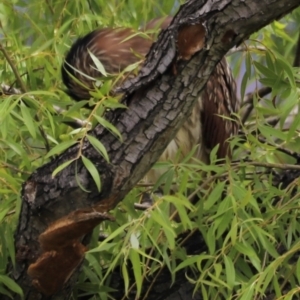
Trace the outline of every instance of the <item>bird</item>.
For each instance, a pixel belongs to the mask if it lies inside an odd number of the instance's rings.
[[[217,158],[221,160],[227,157],[231,157],[230,145],[227,140],[238,133],[238,124],[235,118],[240,106],[236,91],[236,84],[229,65],[224,56],[217,64],[214,70],[209,78],[205,87],[199,95],[191,114],[187,119],[159,158],[159,161],[174,161],[179,150],[183,158],[196,147],[193,157],[207,164],[210,164],[210,153],[213,148],[218,145]],[[63,81],[67,88],[67,92],[74,100],[79,101],[91,98],[90,91],[94,89],[95,80],[91,78],[101,78],[102,74],[97,70],[90,52],[101,62],[107,73],[112,74],[117,74],[121,72],[128,66],[142,60],[148,52],[155,38],[153,31],[167,28],[173,17],[155,18],[143,27],[143,31],[153,30],[148,39],[136,34],[135,30],[128,28],[111,28],[97,29],[78,39],[71,47],[65,58],[61,71]],[[145,177],[144,181],[154,184],[164,171],[160,169],[151,169]],[[180,42],[178,37],[177,46],[184,53],[185,45],[189,40],[183,33]],[[205,30],[199,26],[194,34],[205,34]],[[190,58],[189,53],[186,58]]]

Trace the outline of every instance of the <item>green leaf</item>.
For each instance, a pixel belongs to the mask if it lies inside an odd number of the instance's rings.
[[[246,78],[249,79],[251,78],[252,68],[252,62],[251,53],[248,51],[247,50],[245,57],[246,73],[244,76],[248,77]]]
[[[10,207],[5,207],[7,208],[1,208],[0,213],[0,223],[2,221],[10,209]]]
[[[272,78],[276,79],[278,78],[278,74],[277,74],[268,68],[266,67],[262,64],[256,61],[257,62],[254,62],[255,67],[258,69],[261,74],[268,78]]]
[[[237,243],[233,247],[239,252],[247,256],[249,256],[248,257],[255,268],[260,272],[261,270],[261,262],[254,249],[250,245],[245,242],[243,243],[239,242],[235,242]]]
[[[125,290],[125,294],[127,295],[129,290],[129,277],[126,264],[124,262],[122,265],[122,272],[124,283]]]
[[[29,109],[28,108],[25,104],[21,102],[20,106],[23,119],[24,119],[24,123],[28,130],[31,136],[35,139],[36,137],[36,126],[34,125],[33,118],[30,113]]]
[[[81,158],[85,166],[94,180],[95,183],[99,192],[101,191],[101,179],[98,171],[95,166],[87,157],[83,156],[81,156]]]
[[[175,273],[180,270],[187,267],[190,267],[196,263],[199,259],[198,255],[194,255],[196,256],[192,256],[187,258],[176,267],[174,271]]]
[[[100,251],[109,251],[113,248],[116,248],[117,247],[117,243],[112,242],[108,243],[102,243],[97,247],[92,249],[85,253],[94,253],[94,252],[96,253]],[[99,247],[101,248],[99,251]]]
[[[110,98],[106,99],[103,103],[103,105],[107,108],[116,109],[118,108],[125,109],[129,108],[127,106],[119,102],[112,98]]]
[[[279,67],[280,70],[284,70],[287,76],[288,76],[289,82],[292,87],[296,87],[294,74],[293,71],[292,66],[285,60],[281,58],[277,57],[275,62]]]
[[[214,164],[217,159],[217,153],[220,145],[218,143],[210,152],[210,159],[209,159],[212,164]]]
[[[170,249],[174,249],[175,247],[175,237],[176,235],[173,229],[169,220],[164,216],[162,212],[155,211],[151,211],[151,216],[155,222],[156,222],[162,226],[162,229],[168,241],[168,245]]]
[[[101,125],[112,133],[112,134],[120,139],[120,141],[122,141],[122,137],[121,134],[117,128],[112,124],[108,122],[108,121],[101,117],[97,115],[94,115],[94,116]]]
[[[51,111],[46,111],[47,117],[50,124],[52,130],[52,134],[55,135],[56,126],[55,128],[55,126],[53,117],[51,113],[49,112]]]
[[[101,277],[102,273],[102,271],[101,266],[99,261],[93,254],[87,253],[85,254],[85,258],[89,263],[89,267],[91,268],[96,272],[97,276]]]
[[[155,240],[156,236],[157,235],[153,234],[153,230],[152,232],[149,232],[148,228],[145,226],[143,226],[143,230],[144,230],[148,237],[151,241],[156,250],[158,251],[161,256],[162,254],[160,247],[158,245],[157,241]]]
[[[75,103],[71,106],[69,108],[67,112],[66,111],[66,116],[73,116],[71,115],[75,112],[78,112],[81,108],[88,104],[89,101],[87,100],[81,100],[83,101],[79,101]]]
[[[212,227],[210,227],[207,232],[207,236],[206,234],[205,238],[209,251],[209,252],[212,256],[215,252],[216,244],[215,234],[214,233],[214,228]]]
[[[273,63],[273,58],[270,51],[266,51],[265,53],[266,57],[265,55],[266,59],[267,67],[274,72],[275,70],[274,61]]]
[[[74,160],[70,160],[68,161],[67,161],[57,167],[52,173],[52,177],[55,177],[58,173],[71,164]]]
[[[46,158],[48,158],[54,155],[60,154],[62,152],[69,148],[78,143],[78,141],[69,140],[61,143],[57,145],[49,151],[45,157]]]
[[[251,62],[251,56],[249,52],[246,52],[246,61],[245,59],[246,66],[246,70],[243,76],[241,84],[241,99],[243,99],[245,98],[245,94],[247,87],[248,82],[251,76],[251,71],[252,67]]]
[[[136,233],[133,232],[130,236],[130,242],[133,249],[139,249],[139,241],[137,237]]]
[[[153,187],[153,190],[157,190],[158,189],[162,186],[164,186],[165,182],[168,182],[168,187],[166,188],[165,186],[164,190],[164,194],[168,194],[168,193],[170,190],[170,183],[172,179],[173,181],[174,171],[175,170],[170,167],[170,163],[167,164],[169,168],[165,168],[164,173],[158,178]],[[158,168],[162,167],[162,165],[161,164],[157,164],[156,166],[155,164],[155,169]]]
[[[141,293],[142,287],[142,280],[141,263],[139,253],[134,249],[130,249],[129,254],[130,260],[132,264],[135,280],[137,290],[137,294],[136,297],[139,297]]]
[[[6,226],[5,239],[5,243],[9,253],[9,255],[14,266],[15,266],[15,259],[16,251],[15,253],[14,235],[10,224]]]
[[[220,182],[218,182],[218,183],[211,193],[210,194],[208,198],[205,202],[204,204],[204,208],[205,210],[209,210],[220,198],[223,192],[225,185],[226,182],[224,181]]]
[[[119,227],[115,230],[102,242],[101,242],[99,246],[95,248],[88,251],[90,253],[96,252],[100,252],[106,250],[107,250],[108,245],[110,245],[110,243],[109,242],[121,234],[124,234],[125,229],[130,226],[130,223],[127,223]]]
[[[3,275],[0,275],[0,283],[4,284],[7,287],[12,291],[18,294],[23,298],[23,292],[21,288],[13,280],[7,276]]]
[[[236,216],[235,215],[233,219],[232,220],[232,222],[230,228],[230,236],[232,245],[234,246],[237,238],[238,222]]]
[[[96,70],[98,70],[103,76],[107,77],[107,74],[103,65],[99,59],[88,49],[87,50],[88,52],[93,61],[97,68]],[[93,68],[94,68],[94,66],[90,66]]]
[[[255,286],[256,285],[252,284],[248,286],[247,289],[244,289],[242,296],[240,299],[241,300],[252,300],[254,299],[253,295],[254,297],[254,290]]]
[[[235,281],[235,270],[234,265],[230,257],[229,257],[224,254],[223,256],[224,258],[226,274],[226,281],[230,288],[232,289],[234,287]]]
[[[284,132],[279,129],[270,127],[271,126],[258,125],[258,127],[261,132],[267,139],[271,139],[275,137],[281,139],[283,141],[285,141],[287,137],[287,133]]]
[[[296,265],[296,275],[298,282],[299,285],[300,283],[300,259],[299,257]]]
[[[90,135],[87,135],[87,138],[92,145],[97,151],[98,153],[102,155],[107,162],[109,162],[109,157],[107,152],[104,146],[99,140],[94,137]]]
[[[170,193],[172,188],[173,179],[174,179],[175,172],[173,168],[169,169],[163,176],[164,176],[164,180],[163,193],[166,195]]]
[[[13,299],[12,293],[10,292],[1,285],[0,286],[0,295],[6,295],[7,296],[11,299]]]
[[[26,152],[22,148],[19,144],[18,144],[11,140],[5,140],[4,143],[12,150],[17,154],[22,157],[23,155],[24,157]]]
[[[137,69],[139,67],[140,63],[141,62],[138,62],[131,64],[126,67],[122,73],[125,73],[130,72]]]

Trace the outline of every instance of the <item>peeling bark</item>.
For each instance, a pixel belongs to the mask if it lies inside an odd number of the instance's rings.
[[[195,102],[216,64],[229,49],[245,40],[250,34],[291,11],[300,5],[299,0],[253,0],[249,1],[231,0],[192,0],[182,5],[169,28],[162,32],[148,54],[146,62],[138,77],[125,83],[119,90],[125,93],[122,101],[129,107],[125,110],[118,109],[107,114],[108,121],[115,125],[123,136],[123,143],[99,125],[92,133],[106,148],[111,161],[109,164],[100,156],[86,140],[82,146],[82,153],[93,162],[101,175],[102,189],[99,193],[92,179],[80,160],[75,161],[53,178],[51,174],[57,167],[65,162],[76,158],[79,150],[79,145],[75,145],[47,164],[35,171],[23,185],[22,194],[22,207],[15,239],[17,261],[15,271],[10,265],[11,276],[22,287],[26,299],[68,299],[79,272],[79,267],[62,291],[49,298],[39,293],[32,287],[31,280],[26,273],[29,265],[35,261],[40,253],[38,236],[45,231],[49,224],[77,209],[100,205],[104,212],[109,211],[123,198],[147,172],[164,150],[191,111]],[[176,61],[176,51],[175,42],[182,25],[189,25],[203,23],[206,29],[205,48],[198,52],[188,61]],[[77,180],[90,192],[86,193],[79,187]],[[176,63],[176,75],[172,70]]]

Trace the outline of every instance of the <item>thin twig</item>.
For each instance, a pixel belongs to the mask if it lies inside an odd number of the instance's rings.
[[[4,168],[8,168],[15,171],[19,173],[23,173],[24,174],[29,175],[33,172],[29,172],[21,170],[18,168],[17,168],[14,166],[5,162],[1,162],[1,167]]]
[[[12,69],[17,81],[20,86],[22,93],[27,93],[27,90],[25,85],[15,65],[11,59],[5,48],[3,47],[1,43],[0,44],[0,51],[2,52],[8,63]],[[48,153],[50,150],[50,146],[47,137],[47,135],[44,130],[42,126],[43,125],[38,125],[38,128],[41,135],[44,140],[45,144],[45,147]],[[35,114],[34,118],[37,123],[41,123],[37,114]]]
[[[152,205],[148,202],[144,203],[134,203],[134,208],[137,210],[145,211],[145,210],[149,209]]]
[[[19,89],[15,88],[14,88],[11,86],[1,83],[0,86],[2,93],[6,95],[15,95],[15,94],[17,95],[22,93]]]
[[[6,50],[2,45],[0,42],[0,50],[3,54],[8,63],[12,69],[18,83],[21,89],[22,93],[26,93],[26,87],[23,81],[22,80],[20,75],[16,67],[12,61],[9,55]]]
[[[250,166],[259,167],[269,168],[273,169],[292,170],[300,170],[300,165],[288,164],[272,163],[253,161],[247,160],[243,160],[245,161],[236,161],[231,163],[230,166],[234,169],[239,169],[242,167]],[[189,195],[189,200],[191,200],[196,196],[198,192],[202,190],[215,180],[221,178],[228,176],[228,171],[225,172],[220,174],[215,174],[207,178],[193,193]],[[222,167],[222,164],[218,165]]]
[[[46,0],[46,3],[52,15],[55,15],[55,13],[49,2],[49,0]]]
[[[253,50],[266,51],[266,48],[262,46],[241,46],[233,48],[227,52],[227,56],[229,56],[235,53],[240,52],[246,52],[250,50]]]
[[[233,163],[230,165],[235,166],[244,167],[249,166],[260,167],[276,169],[289,170],[300,170],[300,165],[289,164],[273,163],[262,162],[254,161],[248,161],[243,164],[243,162],[239,162]]]
[[[88,5],[89,9],[92,13],[92,14],[96,15],[95,11],[94,11],[90,0],[87,0]]]
[[[254,103],[253,105],[254,100],[254,96],[257,95],[258,99],[259,99],[271,93],[272,89],[269,87],[263,87],[262,89],[256,90],[252,93],[246,95],[245,97],[242,105],[245,106],[245,105],[249,105],[245,111],[242,117],[242,123],[245,124],[246,120],[247,120],[254,107]]]
[[[8,216],[16,213],[16,210],[14,209],[12,210],[8,212],[7,212],[5,216],[7,217]]]
[[[277,145],[272,145],[272,144],[267,142],[266,139],[262,138],[263,137],[259,137],[257,138],[259,142],[263,143],[276,148],[276,150],[288,155],[294,158],[298,161],[300,160],[300,154],[296,152],[290,150],[279,146]]]
[[[32,70],[32,72],[36,72],[37,71],[42,70],[45,68],[43,67],[38,67],[40,68],[36,68]],[[25,72],[21,74],[20,73],[20,78],[28,74],[30,72],[27,71]],[[14,86],[17,81],[16,79],[11,85],[11,87]]]
[[[266,118],[264,123],[269,125],[273,127],[280,121],[280,118],[278,117],[271,116]],[[249,127],[257,125],[257,121],[255,120],[251,121],[244,123],[248,125],[246,126]]]
[[[271,93],[272,89],[269,87],[263,87],[251,93],[248,93],[245,97],[243,101],[243,106],[248,105],[253,105],[254,97],[254,95],[257,95],[257,97],[261,98]]]
[[[256,137],[258,141],[267,145],[275,148],[276,150],[286,154],[294,158],[298,161],[300,161],[300,154],[296,152],[289,150],[278,145],[277,144],[275,145],[268,142],[267,141],[267,140],[259,136],[257,137]],[[241,140],[246,142],[247,140],[245,132],[239,131],[239,136],[241,139]],[[256,130],[255,132],[256,136],[258,133]],[[251,132],[250,133],[251,135]]]

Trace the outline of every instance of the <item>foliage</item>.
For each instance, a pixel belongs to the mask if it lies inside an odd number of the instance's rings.
[[[295,46],[300,28],[300,9],[268,26],[256,34],[229,57],[238,81],[240,98],[245,100],[247,91],[252,91],[262,85],[273,88],[271,95],[260,98],[254,92],[253,97],[254,108],[247,120],[239,119],[244,136],[234,138],[231,143],[235,151],[236,162],[207,166],[187,158],[182,162],[157,163],[155,168],[164,168],[166,172],[155,187],[137,186],[112,213],[116,219],[115,223],[105,223],[95,231],[92,245],[86,259],[74,298],[84,295],[94,295],[94,299],[108,299],[113,291],[110,285],[110,279],[114,270],[121,270],[126,292],[146,293],[144,285],[147,278],[155,278],[164,267],[169,270],[172,281],[184,270],[188,279],[202,295],[203,299],[262,299],[264,295],[274,291],[277,299],[291,299],[294,295],[299,297],[300,261],[296,255],[299,251],[299,200],[298,179],[283,187],[273,185],[274,174],[299,168],[296,154],[289,154],[299,149],[299,68],[293,66]],[[136,28],[147,20],[176,11],[179,5],[178,1],[101,0],[95,1],[65,0],[43,1],[4,0],[0,5],[1,26],[0,59],[1,64],[0,83],[19,89],[21,95],[9,89],[2,93],[0,104],[0,190],[0,294],[22,293],[5,272],[9,257],[14,261],[13,232],[17,219],[21,200],[19,196],[22,182],[37,168],[45,163],[50,157],[87,138],[95,148],[109,161],[107,153],[102,144],[89,133],[90,127],[98,123],[110,129],[115,135],[119,134],[102,116],[106,108],[114,108],[118,106],[117,100],[109,96],[109,90],[114,83],[112,79],[106,80],[95,96],[100,99],[94,110],[87,110],[82,106],[95,103],[93,99],[87,102],[75,103],[64,93],[60,75],[60,68],[65,53],[76,38],[97,27],[114,26],[127,26]],[[206,247],[195,253],[188,253],[184,246],[184,242],[176,237],[188,231],[201,231]],[[160,186],[164,189],[164,196],[153,195],[154,201],[150,208],[144,211],[138,211],[133,207],[145,191],[151,192]],[[80,151],[77,158],[82,160],[101,190],[101,183],[97,169]],[[74,130],[63,122],[75,119],[86,120],[84,128]],[[108,236],[104,241],[98,242],[99,231]],[[245,103],[240,116],[249,110],[249,104]],[[177,187],[175,194],[170,192],[175,183]],[[68,162],[56,170],[54,175],[66,166]],[[134,282],[129,280],[133,273]],[[197,197],[201,200],[192,202]],[[211,155],[214,161],[214,150]]]

